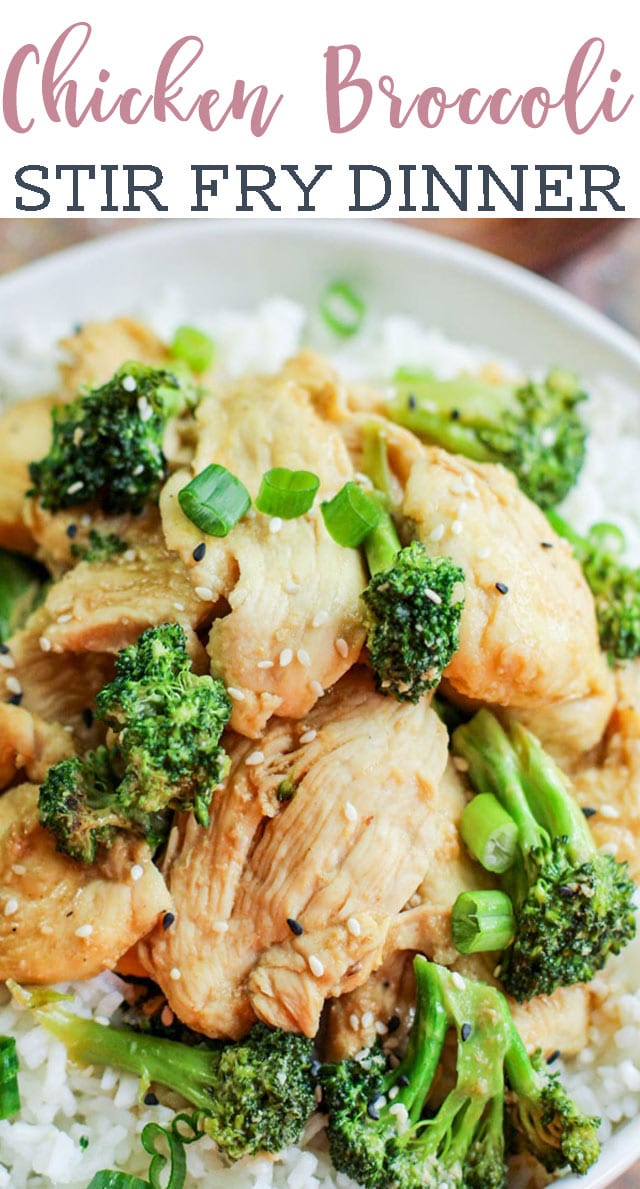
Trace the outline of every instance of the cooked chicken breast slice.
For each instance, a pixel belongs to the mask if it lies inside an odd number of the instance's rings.
[[[89,978],[106,969],[112,969],[120,956],[136,941],[147,933],[172,904],[161,874],[152,862],[149,849],[143,841],[118,839],[100,861],[87,866],[56,852],[53,837],[39,825],[37,812],[38,788],[26,783],[0,796],[0,979],[12,978],[22,982],[45,983]]]
[[[73,754],[75,750],[70,734],[61,724],[47,722],[22,707],[0,702],[0,789],[4,788],[15,780],[19,773],[23,772],[29,780],[38,783],[42,782],[50,766]]]
[[[27,553],[35,553],[36,544],[28,520],[26,509],[28,504],[25,495],[30,485],[28,464],[46,454],[51,440],[51,410],[58,401],[53,397],[39,397],[10,405],[0,416],[0,547]]]
[[[35,542],[37,556],[56,578],[75,565],[92,545],[91,533],[98,533],[102,538],[117,537],[124,547],[122,551],[134,548],[156,530],[159,523],[158,508],[150,505],[139,515],[108,515],[93,506],[84,505],[53,512],[43,508],[35,498],[25,500],[24,521]]]
[[[107,321],[91,321],[84,324],[72,335],[62,340],[60,344],[65,356],[59,366],[62,399],[75,399],[84,388],[98,386],[106,382],[123,363],[132,360],[158,367],[166,365],[169,355],[166,345],[146,326],[133,318],[123,317]]]
[[[424,700],[414,707],[374,694],[369,674],[356,669],[314,707],[303,724],[274,718],[256,750],[245,740],[231,740],[232,769],[223,792],[214,800],[212,824],[207,832],[188,819],[181,822],[171,842],[163,868],[176,908],[176,923],[167,931],[158,929],[138,948],[144,965],[161,986],[178,1017],[210,1036],[240,1036],[257,1016],[314,1034],[323,1000],[334,989],[355,985],[381,957],[388,920],[413,893],[430,861],[438,784],[446,761],[446,732]]]
[[[167,483],[160,498],[166,544],[182,558],[195,589],[214,602],[224,597],[226,613],[214,621],[209,643],[212,672],[236,692],[231,726],[245,735],[256,738],[272,715],[301,718],[308,713],[322,691],[335,683],[357,659],[364,641],[359,597],[367,581],[359,551],[342,548],[330,538],[318,509],[318,500],[333,496],[354,473],[339,432],[316,415],[308,389],[283,374],[275,377],[249,377],[219,395],[203,400],[197,415],[200,433],[192,470],[197,473],[213,462],[221,463],[242,480],[255,499],[265,471],[277,466],[314,471],[321,481],[316,506],[305,516],[283,521],[252,511],[223,538],[209,537],[188,520],[179,507],[178,494],[192,476],[188,471],[177,472]]]

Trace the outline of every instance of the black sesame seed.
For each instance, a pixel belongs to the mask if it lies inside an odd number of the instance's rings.
[[[598,811],[592,807],[583,807],[582,810],[584,817],[588,819],[596,815]]]
[[[560,1058],[561,1054],[560,1050],[556,1049],[550,1054],[546,1060],[546,1064],[550,1065]]]
[[[469,1023],[464,1023],[461,1028],[461,1035],[462,1041],[467,1041],[472,1033],[472,1025]]]
[[[23,692],[19,692],[21,693],[12,694],[9,700],[9,704],[15,706],[20,706],[23,699]]]
[[[82,720],[85,726],[89,728],[93,725],[94,717],[93,710],[89,707],[87,707],[82,710]]]
[[[367,1106],[367,1113],[370,1118],[374,1120],[379,1120],[380,1116],[378,1107],[377,1105],[379,1101],[379,1096],[370,1101]]]
[[[311,1060],[310,1071],[311,1075],[314,1079],[318,1076],[322,1068],[322,1062],[315,1058]]]
[[[411,394],[408,398],[408,405],[409,409],[415,409],[417,405],[417,401],[415,395]]]
[[[0,654],[5,655],[9,653],[9,649],[7,645],[3,643],[0,643]]]
[[[145,1105],[149,1106],[153,1106],[158,1105],[158,1099],[156,1095],[152,1092],[147,1092],[144,1097],[144,1101]]]
[[[292,933],[296,936],[301,936],[304,932],[303,926],[300,923],[300,922],[293,918],[287,918],[287,924]]]
[[[76,537],[78,529],[76,523],[70,523],[66,529],[66,534],[70,540]]]
[[[387,1025],[388,1033],[391,1034],[395,1032],[399,1029],[401,1022],[400,1018],[396,1013],[389,1018]]]
[[[457,421],[460,417],[460,413],[459,409],[455,408],[451,410],[450,417],[451,421]]]
[[[495,587],[500,594],[505,595],[509,592],[509,586],[502,582],[496,582]]]
[[[549,549],[553,548],[553,543],[545,540],[546,541],[541,541],[541,547],[545,549]]]
[[[168,930],[173,924],[175,920],[175,914],[170,912],[166,912],[163,917],[162,924],[163,930]]]
[[[561,898],[567,899],[572,898],[575,894],[575,889],[570,886],[566,885],[562,885],[558,887],[558,893]]]
[[[200,562],[204,557],[206,553],[206,546],[205,542],[200,542],[194,549],[192,554],[193,558],[196,562]]]

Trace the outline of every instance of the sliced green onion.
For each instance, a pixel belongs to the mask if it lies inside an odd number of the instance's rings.
[[[513,939],[515,928],[512,904],[508,896],[503,891],[489,891],[464,892],[457,897],[453,906],[451,916],[451,927],[453,942],[459,952],[465,954],[480,952],[503,951]]]
[[[111,1170],[101,1170],[95,1174],[88,1186],[87,1189],[150,1189],[150,1182],[143,1180],[136,1176],[119,1171]]]
[[[624,553],[626,549],[626,539],[624,533],[617,525],[607,522],[600,522],[592,526],[588,533],[588,540],[594,547],[615,555]]]
[[[17,1075],[18,1069],[18,1062],[15,1038],[6,1036],[0,1036],[0,1119],[7,1119],[20,1110],[20,1100]]]
[[[256,507],[260,512],[286,519],[293,519],[306,513],[311,507],[319,487],[319,477],[312,472],[301,470],[296,471],[285,468],[273,468],[263,475],[259,492],[255,502]]]
[[[361,327],[366,311],[366,306],[363,300],[346,281],[335,281],[326,288],[320,300],[319,307],[320,314],[325,322],[335,333],[344,337],[349,337],[355,334]]]
[[[483,793],[476,796],[468,803],[463,812],[460,823],[460,831],[467,848],[486,870],[497,873],[502,873],[512,866],[518,852],[518,830],[516,824],[495,796],[490,793]]]
[[[214,360],[216,348],[213,339],[207,334],[192,326],[185,325],[180,327],[176,330],[171,346],[171,353],[174,358],[185,362],[195,374],[202,374],[210,368]]]
[[[179,492],[178,499],[182,510],[189,520],[205,533],[217,537],[225,537],[232,527],[245,515],[251,504],[249,493],[243,483],[220,464],[210,464]]]
[[[431,369],[425,368],[416,368],[408,366],[400,366],[396,370],[393,376],[393,382],[397,384],[418,384],[436,379],[435,373]]]
[[[355,482],[348,481],[331,500],[321,502],[321,510],[325,525],[331,537],[339,544],[345,547],[358,547],[379,522],[383,513],[380,504],[373,495],[365,493]]]

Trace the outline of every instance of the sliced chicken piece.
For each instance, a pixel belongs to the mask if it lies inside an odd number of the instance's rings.
[[[4,788],[15,780],[19,773],[24,773],[29,780],[38,784],[42,782],[51,765],[73,754],[75,749],[69,733],[62,725],[49,723],[20,706],[0,703],[0,789]]]
[[[54,840],[38,823],[38,788],[28,784],[16,787],[0,797],[0,979],[12,978],[21,982],[44,983],[89,978],[106,969],[112,969],[121,955],[136,941],[147,933],[172,904],[161,874],[151,861],[151,854],[145,842],[118,839],[102,860],[87,866],[56,852]]]
[[[231,724],[235,730],[256,738],[272,715],[301,718],[308,713],[322,690],[334,684],[357,659],[364,641],[359,597],[367,581],[359,551],[342,548],[329,537],[317,505],[308,514],[285,522],[253,512],[237,524],[225,538],[206,537],[181,511],[177,497],[192,475],[182,470],[167,482],[161,496],[161,512],[167,546],[181,557],[197,592],[214,602],[224,597],[229,613],[214,621],[209,643],[212,671],[237,692]],[[217,397],[205,398],[198,411],[200,435],[193,468],[197,473],[213,461],[224,465],[244,482],[253,498],[257,495],[264,472],[275,466],[312,470],[320,477],[319,499],[333,496],[354,473],[339,432],[316,415],[308,390],[284,375],[273,377],[249,377]]]
[[[339,424],[352,416],[355,412],[383,414],[386,398],[380,389],[361,383],[347,382],[341,377],[327,358],[306,348],[286,362],[282,370],[283,375],[306,389],[316,410],[325,419]]]
[[[55,512],[45,509],[34,499],[30,498],[25,501],[24,521],[34,540],[38,557],[56,578],[79,561],[95,539],[89,535],[96,532],[103,539],[113,535],[123,542],[127,549],[134,548],[142,540],[146,539],[159,523],[156,506],[148,506],[138,517],[128,514],[108,515],[93,506],[80,506]]]
[[[147,326],[132,318],[123,317],[104,322],[94,321],[85,323],[71,336],[60,342],[65,357],[59,366],[63,399],[75,399],[83,389],[98,386],[106,382],[123,363],[131,360],[158,367],[165,365],[169,357],[167,346]]]
[[[24,498],[30,484],[28,464],[46,454],[51,440],[51,411],[58,401],[53,397],[39,397],[10,405],[0,416],[0,472],[2,479],[0,486],[0,547],[27,553],[35,553],[36,544],[28,520],[26,510],[29,501]]]
[[[159,929],[138,948],[144,965],[162,988],[179,1019],[210,1036],[240,1036],[257,1016],[273,1024],[315,1035],[324,999],[363,980],[382,956],[389,919],[413,893],[430,861],[438,784],[446,761],[446,732],[424,700],[414,707],[374,694],[370,675],[357,669],[316,705],[303,724],[274,718],[255,752],[246,740],[231,742],[232,769],[224,790],[214,803],[212,826],[206,831],[183,819],[170,844],[163,869],[176,906],[176,923],[167,931]]]
[[[504,714],[505,719],[516,718],[539,738],[545,748],[568,773],[584,753],[589,752],[601,742],[614,707],[616,692],[613,672],[603,658],[600,679],[591,693],[584,697],[529,709],[509,710]]]

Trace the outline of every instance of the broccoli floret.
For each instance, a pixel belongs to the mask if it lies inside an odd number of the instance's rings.
[[[9,638],[25,622],[40,600],[46,573],[38,564],[25,557],[0,549],[0,645]]]
[[[433,443],[477,461],[499,463],[513,471],[523,492],[543,509],[556,506],[574,485],[584,463],[587,432],[576,407],[586,396],[572,374],[559,369],[551,371],[544,382],[529,382],[519,387],[512,384],[491,384],[472,377],[461,377],[451,380],[437,380],[426,374],[401,369],[396,378],[396,395],[386,408],[387,416]]]
[[[40,993],[33,995],[11,985],[20,1001],[31,1007],[40,1024],[65,1044],[70,1058],[79,1064],[112,1066],[141,1076],[144,1086],[154,1083],[176,1092],[200,1111],[199,1124],[232,1162],[261,1151],[277,1152],[299,1140],[305,1125],[316,1106],[311,1039],[258,1023],[242,1041],[221,1044],[204,1040],[196,1046],[97,1023],[66,1011],[56,1000],[42,1002]]]
[[[111,532],[104,534],[95,529],[90,529],[86,546],[75,542],[71,545],[70,552],[72,557],[90,562],[102,562],[124,552],[127,548],[127,542],[116,534]]]
[[[197,676],[191,672],[184,631],[179,624],[164,624],[144,631],[136,643],[121,651],[116,660],[116,677],[96,696],[97,712],[115,732],[112,745],[52,765],[39,792],[40,822],[56,836],[58,849],[84,862],[93,861],[98,845],[109,845],[121,829],[145,837],[153,848],[165,838],[173,809],[192,810],[198,822],[207,827],[212,794],[227,772],[228,760],[218,741],[231,714],[231,703],[223,683],[207,675]]]
[[[593,526],[586,538],[581,537],[556,513],[547,513],[551,524],[558,534],[569,541],[594,597],[601,648],[613,659],[630,660],[640,655],[640,569],[625,565],[620,556],[625,546],[623,534],[616,527],[604,524]]]
[[[155,498],[167,473],[167,463],[161,446],[167,420],[195,403],[195,390],[169,370],[152,368],[136,362],[126,362],[106,384],[82,394],[76,400],[52,409],[53,441],[49,452],[41,461],[30,463],[31,495],[37,496],[42,506],[52,511],[93,502],[107,513],[140,512],[147,501]]]
[[[461,950],[504,950],[500,963],[501,979],[507,991],[521,1001],[540,994],[551,994],[557,987],[588,981],[635,936],[634,885],[627,872],[627,865],[598,852],[585,819],[562,773],[534,736],[517,722],[510,724],[507,733],[488,710],[480,710],[471,721],[455,730],[452,741],[453,752],[467,761],[469,778],[476,791],[491,791],[517,827],[517,845],[513,863],[498,876],[506,908],[496,912],[495,892],[478,891],[453,905],[454,940]],[[492,826],[487,814],[483,845],[488,841]]]
[[[379,1048],[360,1054],[356,1058],[323,1068],[320,1075],[332,1158],[337,1169],[348,1174],[368,1189],[417,1189],[429,1185],[460,1189],[502,1189],[506,1180],[507,1132],[551,1171],[567,1167],[583,1174],[600,1154],[596,1135],[599,1119],[583,1117],[568,1097],[556,1075],[549,1075],[538,1059],[530,1060],[514,1024],[504,997],[496,988],[458,976],[418,955],[414,963],[417,986],[416,1014],[406,1055],[394,1071]],[[428,1104],[448,1028],[455,1028],[457,1048],[454,1085],[435,1109]]]
[[[415,540],[403,549],[392,517],[386,506],[388,492],[382,489],[388,482],[384,433],[376,423],[365,430],[365,465],[377,487],[382,512],[377,524],[364,540],[364,548],[371,579],[362,596],[366,608],[367,646],[379,693],[391,694],[400,701],[417,702],[421,696],[439,684],[442,674],[459,645],[459,626],[463,603],[463,570],[448,557],[431,558],[423,545]]]

